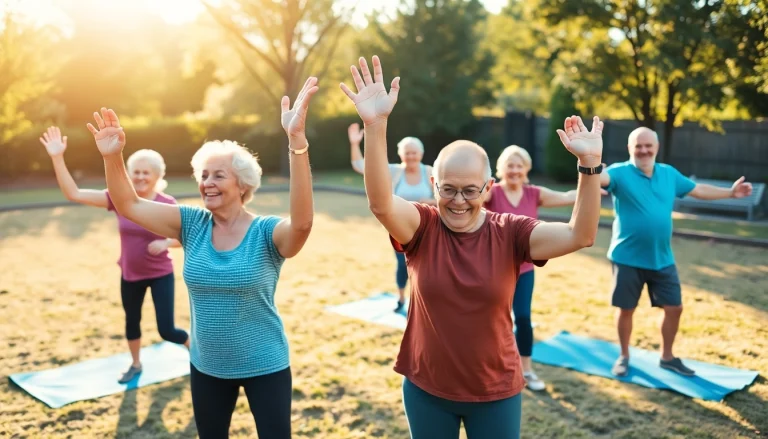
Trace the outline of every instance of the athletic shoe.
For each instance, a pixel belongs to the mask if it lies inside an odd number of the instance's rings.
[[[395,313],[402,313],[404,309],[404,302],[398,301],[396,308],[394,310]]]
[[[122,376],[118,381],[118,383],[123,384],[130,382],[132,380],[142,372],[142,366],[136,367],[135,368],[132,364],[129,368]]]
[[[545,383],[532,371],[528,372],[525,372],[523,375],[526,381],[526,385],[530,390],[535,391],[540,391],[545,389]]]
[[[612,367],[611,371],[614,376],[623,377],[628,374],[629,366],[629,359],[622,356],[620,356],[616,361]]]
[[[681,375],[688,376],[695,376],[695,371],[685,366],[679,358],[676,357],[668,361],[661,359],[659,365],[663,368],[677,373]]]

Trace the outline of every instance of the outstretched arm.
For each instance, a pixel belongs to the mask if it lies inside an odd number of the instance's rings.
[[[180,238],[181,218],[178,205],[155,202],[140,198],[136,193],[127,173],[122,154],[126,139],[125,133],[119,123],[118,117],[112,109],[101,108],[101,114],[93,113],[98,129],[88,122],[87,127],[93,134],[98,148],[104,159],[107,186],[113,203],[118,213],[133,222],[156,234],[170,238],[176,239]]]
[[[317,91],[317,78],[309,77],[305,83],[290,110],[290,97],[284,96],[281,102],[281,123],[287,134],[289,141],[290,173],[290,216],[280,221],[273,232],[273,241],[279,252],[283,257],[288,258],[295,256],[303,247],[311,231],[314,211],[313,200],[312,181],[308,153],[305,149],[309,147],[305,132],[306,115],[311,98]]]
[[[57,181],[61,191],[69,201],[92,206],[104,208],[108,208],[108,202],[105,190],[80,189],[72,177],[67,167],[63,156],[67,146],[67,136],[62,137],[59,127],[49,127],[40,139],[40,142],[45,146],[46,150],[51,158]]]
[[[551,223],[543,222],[534,228],[530,237],[530,249],[532,260],[544,260],[559,257],[592,245],[596,237],[600,214],[601,197],[600,192],[600,175],[590,175],[580,174],[576,192],[575,206],[569,223]],[[574,116],[565,119],[565,131],[557,131],[565,147],[577,157],[580,165],[586,167],[595,167],[601,164],[602,148],[602,131],[603,123],[595,116],[593,120],[592,131],[587,131],[580,117]]]
[[[577,190],[572,190],[564,192],[556,191],[540,186],[540,206],[545,208],[550,207],[571,206],[576,202],[577,196]],[[601,188],[600,191],[601,195],[606,195],[609,193]],[[602,185],[602,178],[601,180],[601,187]]]
[[[350,143],[350,150],[351,164],[353,169],[360,174],[364,174],[364,158],[360,149],[360,144],[364,137],[364,131],[360,129],[359,124],[355,123],[349,126],[348,131],[348,135]]]
[[[384,85],[383,72],[379,58],[375,55],[372,60],[374,69],[374,76],[372,77],[365,58],[358,59],[362,76],[355,66],[351,66],[352,76],[358,91],[356,95],[343,83],[339,86],[353,102],[364,124],[365,138],[364,182],[370,210],[395,240],[404,245],[410,242],[420,223],[420,216],[416,207],[411,203],[393,194],[387,156],[386,134],[388,117],[395,105],[399,91],[399,76],[393,79],[389,94]]]
[[[713,185],[698,183],[689,194],[692,197],[704,200],[714,200],[728,198],[742,198],[748,196],[752,193],[752,184],[744,181],[745,177],[742,176],[729,188],[718,187]]]

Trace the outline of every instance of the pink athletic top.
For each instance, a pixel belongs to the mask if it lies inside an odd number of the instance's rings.
[[[487,210],[500,213],[509,213],[517,215],[521,215],[536,219],[538,218],[538,208],[540,204],[540,190],[537,186],[527,185],[523,185],[523,194],[517,206],[512,205],[505,193],[501,184],[496,184],[491,188],[492,196],[490,202],[486,202],[484,206]],[[525,273],[534,269],[534,265],[525,261],[520,268],[520,274]]]
[[[151,242],[165,237],[153,233],[136,224],[119,214],[116,210],[107,191],[108,211],[114,211],[118,219],[118,226],[121,242],[121,252],[118,264],[122,271],[122,277],[127,281],[135,281],[160,277],[164,276],[173,272],[173,263],[167,250],[155,256],[149,253],[148,246]],[[176,200],[168,194],[157,193],[153,201],[168,204],[176,204]]]

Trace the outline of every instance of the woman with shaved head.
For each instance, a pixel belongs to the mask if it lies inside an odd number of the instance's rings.
[[[456,141],[442,149],[435,163],[430,180],[437,206],[410,202],[392,193],[387,158],[386,134],[388,117],[395,105],[400,88],[400,78],[394,79],[387,94],[379,59],[373,56],[373,77],[365,59],[359,58],[360,71],[353,65],[351,70],[357,94],[341,83],[341,88],[353,102],[364,124],[365,136],[365,184],[370,210],[387,230],[394,249],[405,254],[412,287],[407,324],[394,370],[403,376],[403,400],[412,438],[458,438],[460,426],[463,421],[468,439],[510,439],[520,437],[521,392],[525,385],[520,357],[512,331],[511,305],[521,264],[527,262],[542,266],[549,259],[565,255],[592,245],[597,232],[600,204],[600,180],[602,149],[602,124],[596,116],[589,132],[579,117],[566,117],[563,130],[557,131],[565,147],[578,158],[580,174],[573,217],[569,223],[549,223],[528,217],[488,211],[482,206],[494,183],[488,156],[480,146],[468,141]]]

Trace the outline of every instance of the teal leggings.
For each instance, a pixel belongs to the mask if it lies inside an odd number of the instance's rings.
[[[457,402],[434,396],[424,391],[405,378],[403,382],[403,397],[406,415],[412,439],[458,439],[461,421],[463,420],[468,439],[519,439],[522,407],[522,394],[496,401],[486,402]]]

